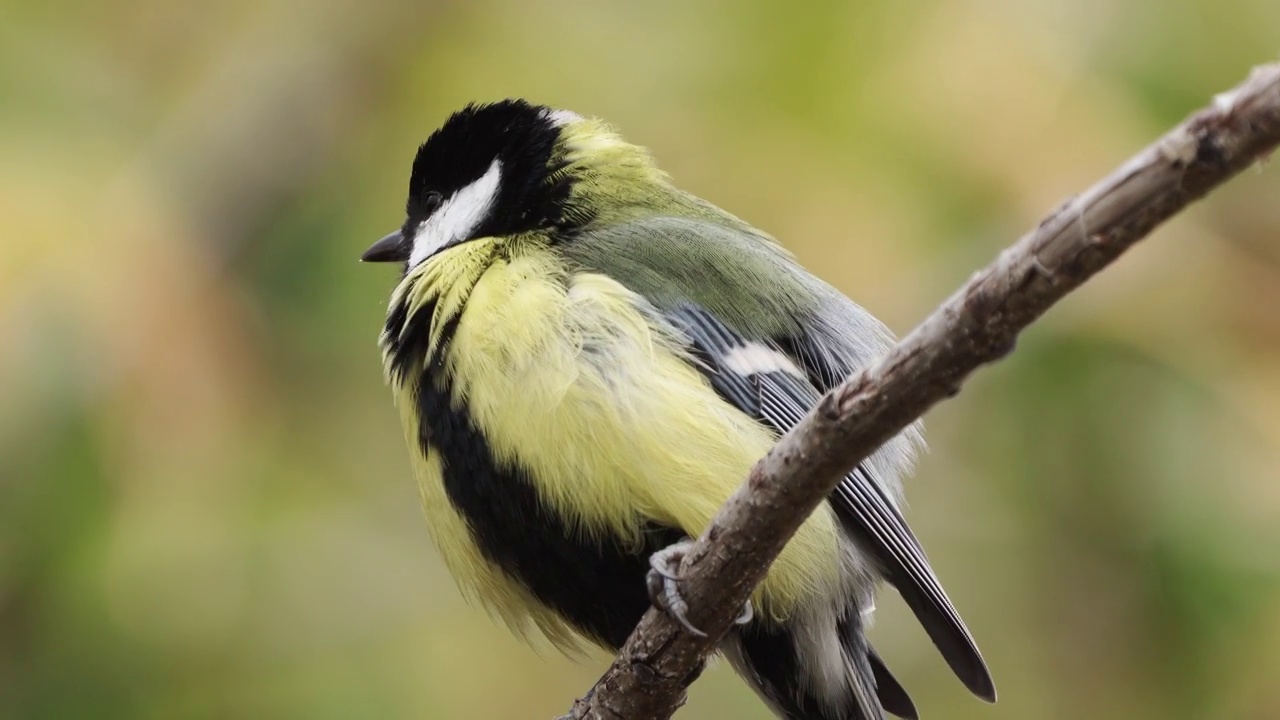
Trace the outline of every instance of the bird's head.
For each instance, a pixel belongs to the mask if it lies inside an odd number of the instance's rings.
[[[361,258],[368,262],[404,262],[406,272],[441,250],[479,238],[507,237],[542,231],[550,239],[564,238],[587,223],[627,214],[627,209],[647,206],[667,188],[665,177],[655,168],[646,150],[623,141],[612,128],[600,121],[520,100],[506,100],[490,104],[472,104],[450,116],[419,148],[411,172],[405,219],[401,227],[373,244]]]

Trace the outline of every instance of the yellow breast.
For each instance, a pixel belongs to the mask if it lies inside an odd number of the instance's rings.
[[[724,401],[683,357],[643,299],[605,275],[570,271],[539,245],[499,247],[485,239],[459,246],[430,259],[410,291],[420,296],[418,306],[463,308],[446,353],[455,401],[464,405],[499,461],[523,467],[546,503],[573,526],[595,536],[616,536],[637,544],[645,520],[680,528],[695,537],[775,440],[774,433]],[[556,639],[565,629],[524,591],[480,555],[444,491],[439,462],[416,451],[415,470],[434,539],[458,582],[517,627],[530,618]],[[808,520],[774,565],[755,598],[760,611],[783,618],[804,600],[831,592],[839,581],[839,556],[835,518],[825,505]],[[404,387],[400,406],[411,447],[417,448],[419,419]]]

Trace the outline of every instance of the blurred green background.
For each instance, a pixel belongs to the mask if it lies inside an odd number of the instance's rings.
[[[1272,0],[735,2],[359,2],[340,0],[203,3],[9,1],[0,6],[0,636],[0,718],[554,718],[589,685],[607,658],[571,662],[547,647],[530,650],[461,599],[429,544],[375,343],[394,271],[355,262],[368,243],[399,223],[411,154],[432,128],[464,102],[516,95],[608,118],[653,151],[680,184],[771,231],[824,276],[903,332],[1036,219],[1280,50],[1280,5]],[[1280,705],[1280,170],[1245,175],[1176,220],[1028,332],[1017,352],[930,415],[932,450],[909,488],[910,517],[989,659],[1002,695],[996,707],[968,698],[893,593],[882,596],[875,640],[927,718],[1278,718]],[[699,681],[681,718],[765,718],[765,710],[725,667]]]

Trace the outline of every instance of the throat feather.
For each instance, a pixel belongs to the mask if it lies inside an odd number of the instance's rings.
[[[497,242],[491,239],[483,239],[448,249],[410,269],[394,292],[380,342],[383,354],[384,372],[388,381],[397,385],[418,380],[416,376],[435,363],[443,362],[449,341],[472,291],[497,255]]]

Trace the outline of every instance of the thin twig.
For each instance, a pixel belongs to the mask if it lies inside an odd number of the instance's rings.
[[[652,609],[646,613],[614,661],[586,698],[575,703],[569,717],[579,720],[664,720],[684,702],[685,690],[787,540],[848,471],[935,404],[958,393],[964,380],[977,368],[1009,354],[1020,331],[1164,221],[1245,168],[1262,159],[1280,142],[1280,63],[1257,68],[1240,87],[1215,97],[1213,102],[1080,195],[1063,204],[973,278],[887,354],[837,387],[763,458],[701,536],[683,563],[681,589],[690,606],[689,617],[708,637],[691,636],[665,615]]]

